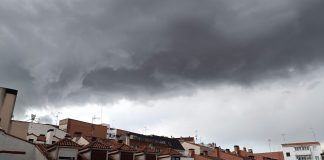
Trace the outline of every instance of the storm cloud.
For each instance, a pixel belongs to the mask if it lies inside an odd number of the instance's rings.
[[[72,105],[81,105],[87,103],[98,103],[105,104],[115,102],[123,98],[142,101],[156,100],[180,96],[189,96],[196,93],[199,89],[222,84],[249,87],[264,83],[271,84],[276,80],[289,79],[311,72],[320,68],[324,59],[324,35],[323,31],[324,21],[321,17],[324,13],[324,2],[320,0],[305,1],[299,0],[274,0],[270,1],[250,0],[243,1],[229,0],[220,1],[208,0],[199,1],[193,0],[165,0],[161,1],[143,0],[94,0],[90,1],[82,0],[64,0],[48,1],[30,0],[26,1],[8,0],[1,0],[0,13],[0,85],[6,87],[14,88],[20,91],[15,114],[23,114],[27,108],[41,108],[52,107],[56,108]]]

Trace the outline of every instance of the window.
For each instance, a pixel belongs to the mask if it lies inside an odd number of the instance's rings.
[[[34,141],[34,139],[28,139],[28,141],[33,143]]]
[[[289,157],[290,157],[290,152],[286,152],[286,156]]]
[[[298,155],[296,156],[297,160],[311,160],[311,158],[312,160],[311,155]]]
[[[180,160],[180,157],[172,157],[171,160]]]
[[[56,143],[56,141],[52,141],[52,144]]]
[[[319,160],[319,156],[315,156],[315,160]]]

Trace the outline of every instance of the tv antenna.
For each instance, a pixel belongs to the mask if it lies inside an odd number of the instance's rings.
[[[286,134],[282,133],[281,135],[283,139],[283,142],[287,141],[286,140]]]
[[[30,119],[32,123],[34,122],[36,118],[36,114],[31,114],[31,118]]]
[[[314,140],[314,141],[318,141],[317,140],[316,134],[313,128],[311,127],[312,128],[308,128],[311,130]]]
[[[55,116],[56,118],[56,127],[58,125],[59,117],[60,114],[63,114],[61,112],[57,112]]]
[[[271,139],[268,139],[269,149],[271,153]]]

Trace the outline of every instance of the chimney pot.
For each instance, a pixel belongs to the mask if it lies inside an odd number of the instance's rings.
[[[240,147],[237,145],[235,145],[234,148],[234,150],[237,155],[241,155],[240,152]]]
[[[216,153],[216,157],[220,157],[220,148],[219,147],[215,147]]]
[[[249,154],[250,153],[253,153],[253,150],[252,149],[248,149]]]
[[[227,153],[230,153],[230,149],[225,149],[226,154]]]

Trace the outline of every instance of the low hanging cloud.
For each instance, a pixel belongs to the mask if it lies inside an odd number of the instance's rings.
[[[58,107],[74,104],[95,103],[108,103],[123,98],[139,100],[156,99],[193,94],[196,89],[224,83],[245,86],[252,86],[261,82],[270,82],[277,79],[288,79],[296,75],[306,73],[320,67],[324,57],[323,48],[324,35],[322,29],[324,25],[324,20],[317,17],[324,14],[324,2],[319,0],[310,1],[292,0],[282,1],[278,0],[268,1],[251,0],[240,2],[232,0],[220,1],[168,0],[162,1],[140,0],[133,1],[121,0],[103,1],[99,0],[89,1],[82,0],[70,1],[59,0],[46,2],[34,0],[30,1],[9,1],[3,0],[0,9],[0,72],[1,76],[0,82],[2,86],[15,88],[19,90],[18,113],[24,113],[26,108],[51,106]]]

